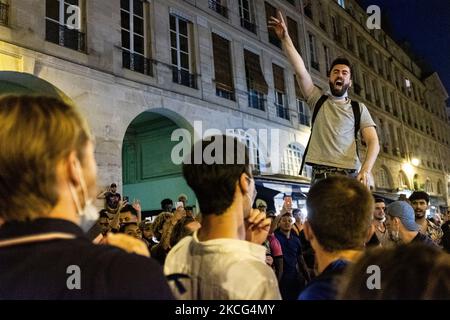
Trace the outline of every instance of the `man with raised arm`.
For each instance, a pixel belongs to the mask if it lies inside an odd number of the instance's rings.
[[[297,81],[302,94],[313,113],[311,127],[311,136],[305,151],[302,165],[307,164],[311,165],[313,170],[312,179],[312,184],[329,176],[336,175],[344,175],[353,177],[369,187],[371,172],[379,151],[379,145],[374,123],[365,105],[352,100],[348,98],[348,89],[352,84],[352,68],[350,62],[345,58],[338,58],[334,60],[329,71],[329,92],[323,92],[315,86],[302,58],[295,48],[287,30],[282,14],[278,10],[277,17],[270,17],[269,28],[273,30],[282,43],[283,49],[295,72]],[[357,147],[358,132],[367,146],[366,156],[362,164],[359,159]]]

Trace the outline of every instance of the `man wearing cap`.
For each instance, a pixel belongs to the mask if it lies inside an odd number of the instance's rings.
[[[414,191],[409,198],[409,200],[414,210],[415,216],[415,221],[420,227],[419,231],[427,236],[432,239],[435,244],[441,245],[441,241],[443,234],[443,232],[439,226],[438,226],[431,220],[426,218],[426,212],[429,208],[429,196],[426,192],[420,191]]]
[[[424,243],[428,245],[435,246],[435,243],[426,235],[419,232],[419,227],[416,223],[414,217],[414,209],[406,201],[396,201],[387,206],[386,217],[386,226],[392,240],[397,243]]]

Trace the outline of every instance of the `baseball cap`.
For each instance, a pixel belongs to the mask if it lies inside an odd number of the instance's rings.
[[[386,206],[386,213],[390,216],[399,218],[405,228],[410,231],[418,231],[420,227],[416,224],[414,210],[410,204],[404,201],[396,201]]]

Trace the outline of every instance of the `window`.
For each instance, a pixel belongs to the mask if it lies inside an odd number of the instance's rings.
[[[397,128],[397,134],[400,151],[400,155],[402,158],[406,158],[406,150],[404,141],[403,134],[401,130],[401,128]]]
[[[336,41],[341,42],[341,37],[339,29],[339,22],[337,17],[336,16],[332,16],[331,19],[332,22],[333,38]]]
[[[364,86],[366,99],[370,101],[372,100],[369,84],[369,82],[366,75],[364,74],[363,73]]]
[[[358,46],[359,57],[364,61],[365,61],[365,49],[364,47],[362,38],[358,36],[357,38]]]
[[[375,100],[377,107],[381,107],[381,104],[378,90],[378,86],[376,82],[376,80],[372,80],[372,86]]]
[[[345,0],[337,0],[337,2],[339,5],[340,6],[345,9]]]
[[[1,1],[0,2],[0,25],[8,26],[8,12],[9,8],[8,4]]]
[[[390,94],[391,96],[391,103],[393,107],[393,112],[394,116],[398,117],[399,116],[398,107],[395,96],[395,92],[393,91],[392,90]]]
[[[246,79],[248,91],[248,97],[249,107],[265,111],[265,96],[268,92],[268,86],[265,80],[264,75],[261,68],[259,56],[256,54],[244,49],[244,57],[245,63]]]
[[[319,17],[319,24],[320,28],[322,28],[325,32],[326,30],[326,28],[324,16],[324,10],[321,2],[318,3],[319,7],[318,9]]]
[[[315,38],[312,34],[308,34],[309,38],[309,42],[310,54],[311,67],[317,70],[318,71],[320,71],[320,67],[318,62],[317,55],[316,47]]]
[[[190,46],[191,46],[190,39],[190,29],[191,27],[190,22],[176,15],[172,14],[170,16],[170,28],[171,50],[171,54],[173,78],[173,82],[196,89],[197,87],[197,83],[196,76],[190,71],[193,69],[192,56]]]
[[[281,173],[287,175],[294,176],[298,176],[301,166],[303,155],[303,149],[295,143],[291,143],[286,147],[281,163]],[[310,173],[305,175],[303,171],[302,173],[303,176],[310,176]],[[305,165],[304,171],[308,171]]]
[[[249,163],[253,165],[253,169],[258,175],[262,166],[264,166],[264,160],[260,156],[260,152],[258,146],[258,142],[257,144],[258,138],[256,132],[252,132],[250,129],[246,131],[243,129],[236,129],[227,131],[227,135],[233,136],[237,138],[240,142],[244,144],[248,147],[249,155]]]
[[[324,45],[325,62],[325,73],[329,74],[328,73],[330,70],[331,64],[329,48],[328,47]]]
[[[277,15],[277,9],[271,5],[269,3],[265,2],[266,22],[268,25],[269,19],[271,16],[276,17]],[[269,38],[269,42],[279,48],[281,48],[281,42],[278,38],[274,31],[271,29],[269,29],[268,32]]]
[[[294,45],[298,52],[300,52],[299,42],[298,33],[298,26],[295,20],[294,20],[289,17],[287,17],[287,23],[288,31]]]
[[[441,195],[442,193],[443,195],[443,190],[442,181],[440,180],[438,180],[437,185],[437,194]]]
[[[81,32],[82,26],[82,11],[80,7],[81,1],[77,0],[46,0],[46,41],[48,41],[75,50],[84,52],[86,50],[85,43],[85,33]]]
[[[376,177],[377,185],[378,188],[386,189],[390,189],[391,188],[389,180],[389,174],[386,168],[384,167],[382,167],[377,173]]]
[[[305,102],[297,97],[296,102],[297,103],[298,117],[299,123],[306,126],[310,126],[310,122],[309,109]]]
[[[384,105],[386,111],[388,112],[392,111],[390,109],[390,106],[389,97],[387,93],[387,89],[384,85],[382,88],[382,90],[384,103],[385,107]]]
[[[272,64],[274,80],[275,96],[275,104],[277,111],[277,116],[284,119],[288,120],[290,119],[288,109],[286,106],[285,88],[284,73],[284,69],[276,64]]]
[[[256,29],[256,25],[254,23],[254,16],[253,12],[254,12],[252,5],[252,0],[239,0],[239,6],[240,22],[242,27],[256,34],[257,33]]]
[[[312,8],[311,0],[304,0],[303,3],[304,14],[308,17],[308,18],[313,19]]]
[[[234,87],[232,71],[232,66],[230,54],[230,41],[227,40],[214,33],[212,35],[213,49],[214,61],[215,77],[216,91],[216,95],[227,99],[234,100]]]
[[[121,26],[122,48],[122,63],[123,67],[147,75],[153,75],[152,61],[147,58],[149,51],[145,35],[146,23],[144,6],[144,2],[137,0],[121,0]]]
[[[432,183],[430,179],[428,178],[427,178],[424,189],[424,191],[428,193],[432,193],[433,191]]]
[[[401,171],[399,172],[398,181],[399,189],[409,189],[409,184],[408,179],[406,175],[403,171]]]
[[[366,49],[368,59],[368,63],[370,67],[374,67],[374,64],[373,53],[371,49],[369,44],[367,44],[367,51]]]
[[[349,30],[349,27],[344,27],[345,31],[346,39],[346,44],[348,49],[353,50],[354,47],[353,46],[352,36]]]
[[[221,0],[208,0],[208,4],[209,8],[228,19],[228,13],[227,9],[223,4],[227,1]]]

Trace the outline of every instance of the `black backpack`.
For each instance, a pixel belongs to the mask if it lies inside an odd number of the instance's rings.
[[[299,175],[301,175],[305,164],[306,157],[311,139],[313,130],[314,123],[319,111],[324,103],[328,99],[328,95],[322,95],[316,104],[314,110],[311,121],[311,133],[303,156],[301,165]],[[358,144],[358,139],[357,134],[360,129],[360,125],[361,111],[359,106],[359,102],[352,100],[351,103],[355,121],[354,133],[354,137],[356,142],[356,152],[359,159]]]

